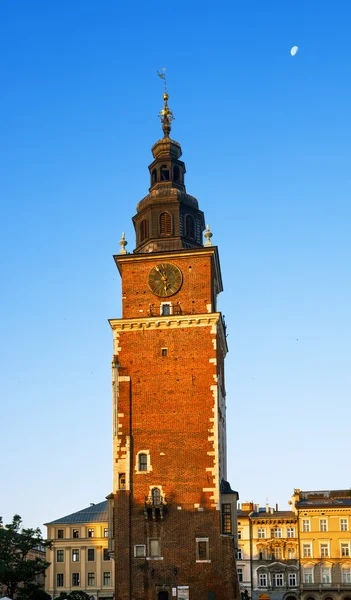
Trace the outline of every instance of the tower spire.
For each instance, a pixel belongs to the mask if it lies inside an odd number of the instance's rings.
[[[173,114],[168,105],[168,99],[169,97],[167,91],[166,72],[166,68],[163,68],[161,74],[158,70],[157,74],[164,82],[164,92],[163,97],[164,105],[163,109],[159,112],[159,116],[162,124],[162,129],[164,133],[164,138],[169,138],[171,129],[171,123],[174,118]]]

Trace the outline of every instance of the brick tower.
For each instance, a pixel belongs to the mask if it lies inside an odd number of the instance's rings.
[[[149,167],[151,183],[148,195],[139,202],[133,221],[136,233],[136,247],[132,255],[126,253],[124,235],[121,241],[121,253],[114,258],[122,279],[122,318],[110,320],[114,342],[114,355],[112,364],[113,408],[113,493],[110,497],[110,514],[113,518],[113,546],[116,568],[116,600],[231,600],[239,597],[234,554],[237,495],[226,480],[226,435],[224,361],[227,350],[225,328],[221,314],[216,310],[216,297],[223,289],[217,248],[211,244],[211,231],[207,228],[203,245],[204,217],[196,199],[187,193],[184,182],[185,166],[181,159],[181,145],[170,138],[172,115],[165,90],[164,107],[160,114],[164,136],[152,148],[154,160]]]

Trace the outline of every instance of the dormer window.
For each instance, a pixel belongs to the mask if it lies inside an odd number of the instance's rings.
[[[165,237],[167,236],[171,236],[172,234],[172,218],[171,214],[167,212],[163,212],[162,214],[161,212],[159,219],[160,231],[160,235]]]
[[[140,224],[140,242],[142,242],[149,237],[148,232],[148,221],[145,219],[143,219]]]
[[[187,215],[185,219],[185,228],[186,236],[194,239],[195,237],[195,226],[194,219],[191,215]]]
[[[163,181],[169,181],[170,179],[170,174],[169,167],[166,165],[162,165],[160,168],[160,180]]]

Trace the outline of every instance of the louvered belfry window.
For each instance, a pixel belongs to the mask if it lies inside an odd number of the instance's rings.
[[[194,239],[195,237],[195,228],[193,216],[187,215],[185,221],[186,236]]]
[[[148,238],[148,223],[145,219],[141,221],[140,226],[140,242],[142,242],[146,239]]]
[[[163,236],[171,236],[172,234],[172,218],[171,214],[167,212],[164,212],[160,214],[160,235]]]

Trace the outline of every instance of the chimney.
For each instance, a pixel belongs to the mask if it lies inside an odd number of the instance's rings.
[[[267,502],[265,506],[266,510],[266,514],[267,513],[271,512],[269,510],[269,505]]]
[[[278,511],[278,503],[276,503],[276,511]]]
[[[95,503],[90,503],[91,508],[93,506],[95,506]]]

